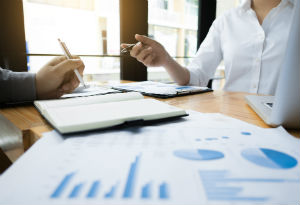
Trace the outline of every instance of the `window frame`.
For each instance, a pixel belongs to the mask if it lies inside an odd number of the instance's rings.
[[[27,61],[25,39],[24,23],[23,10],[23,5],[22,0],[13,0],[11,1],[0,1],[0,24],[1,32],[0,30],[1,35],[0,42],[0,66],[5,69],[9,69],[15,71],[22,72],[27,71]]]
[[[137,43],[134,37],[136,33],[137,34],[148,35],[148,0],[120,0],[120,42],[133,43]],[[147,70],[146,66],[136,60],[129,55],[125,53],[120,59],[120,79],[122,80],[143,81],[147,80]]]
[[[15,0],[13,1],[0,1],[0,26],[2,29],[1,34],[2,38],[0,40],[1,45],[0,52],[0,66],[3,68],[10,69],[14,71],[27,71],[27,60],[28,56],[58,56],[61,54],[52,54],[26,53],[26,46],[24,22],[23,1],[21,0]],[[134,35],[137,33],[147,35],[148,33],[148,0],[120,0],[120,42],[135,43]],[[78,54],[82,57],[120,57],[120,80],[127,80],[140,81],[147,80],[147,70],[146,66],[127,55],[92,55]],[[197,43],[197,49],[205,38],[208,32],[210,27],[216,16],[216,0],[198,0],[198,20]],[[173,58],[192,58],[188,56],[176,56]]]

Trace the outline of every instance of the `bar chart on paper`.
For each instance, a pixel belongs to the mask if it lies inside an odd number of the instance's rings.
[[[123,204],[130,205],[150,204],[155,205],[181,205],[185,204],[194,205],[205,204],[209,205],[222,204],[297,204],[300,200],[300,178],[299,167],[300,153],[299,148],[300,142],[276,130],[255,129],[245,128],[241,129],[231,128],[226,129],[204,128],[198,129],[199,123],[195,123],[195,130],[192,123],[189,132],[174,124],[169,130],[164,127],[152,126],[135,129],[109,131],[98,133],[93,132],[64,138],[54,132],[50,133],[39,140],[30,150],[5,173],[0,178],[0,205],[30,204],[35,205],[43,204],[48,205],[76,205],[80,204],[115,205]]]
[[[253,203],[256,202],[267,202],[270,198],[270,196],[261,193],[253,191],[248,193],[246,188],[252,185],[259,186],[263,186],[267,184],[270,184],[274,186],[277,186],[284,183],[289,184],[297,185],[299,183],[299,179],[287,179],[283,177],[281,178],[269,178],[271,177],[266,178],[260,177],[261,178],[245,177],[237,177],[231,176],[230,170],[199,170],[199,175],[203,183],[206,195],[208,200],[217,201],[245,202]]]
[[[118,180],[107,189],[102,188],[103,185],[101,180],[101,176],[93,181],[86,181],[78,182],[76,179],[77,172],[72,172],[65,175],[57,185],[53,191],[50,196],[51,199],[60,199],[64,197],[71,199],[81,198],[92,199],[117,199],[115,198],[124,199],[132,199],[137,196],[141,199],[153,199],[154,195],[159,197],[157,199],[166,200],[170,198],[169,188],[169,184],[163,181],[156,186],[150,181],[139,187],[136,186],[136,182],[141,159],[141,155],[138,155],[129,167],[127,178],[124,182],[124,186],[122,188],[120,185],[120,180]],[[118,195],[117,193],[122,193]]]

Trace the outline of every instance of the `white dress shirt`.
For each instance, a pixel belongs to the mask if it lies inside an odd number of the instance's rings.
[[[188,68],[190,72],[190,85],[206,86],[209,80],[214,76],[217,67],[223,59],[225,66],[225,83],[224,90],[274,95],[276,88],[281,66],[287,43],[294,5],[294,0],[282,0],[278,6],[270,11],[263,21],[262,25],[260,25],[255,12],[251,8],[251,0],[245,0],[236,8],[230,10],[214,21],[206,37]]]

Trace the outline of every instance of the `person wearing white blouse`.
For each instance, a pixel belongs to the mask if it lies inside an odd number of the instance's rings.
[[[224,90],[229,91],[244,92],[274,95],[287,43],[294,6],[294,0],[244,0],[239,6],[226,12],[214,21],[205,39],[201,45],[195,57],[187,68],[180,65],[171,57],[160,43],[145,36],[139,35],[134,36],[138,42],[132,49],[130,54],[138,60],[147,66],[163,66],[175,82],[182,85],[190,84],[191,85],[206,86],[209,80],[213,77],[217,67],[223,59],[225,66],[225,83]],[[122,44],[121,47],[125,48],[129,44]]]

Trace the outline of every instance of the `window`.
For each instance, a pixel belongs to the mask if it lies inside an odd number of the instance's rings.
[[[155,6],[155,7],[160,8],[166,10],[168,10],[169,6],[168,8],[169,1],[167,0],[158,0],[154,2]]]
[[[197,41],[198,19],[198,0],[148,0],[148,20],[149,28],[148,30],[149,36],[161,43],[170,54],[173,57],[182,65],[186,66],[195,54],[197,50]],[[171,81],[170,77],[169,77],[164,68],[148,68],[148,80]]]
[[[119,0],[27,0],[23,0],[25,26],[26,44],[28,59],[28,68],[30,72],[36,72],[50,59],[55,55],[63,54],[56,38],[61,38],[67,45],[73,55],[80,55],[86,64],[85,77],[91,80],[120,80],[120,9]],[[176,61],[184,66],[188,65],[195,54],[197,49],[198,11],[199,0],[148,0],[148,32],[149,36],[161,43]],[[163,68],[148,68],[148,80],[171,81],[170,77]],[[217,9],[217,14],[219,15],[226,10],[237,5],[239,0],[218,0]]]
[[[28,58],[28,68],[30,72],[36,72],[54,55],[63,54],[56,38],[60,38],[65,41],[70,51],[74,55],[81,55],[86,65],[85,74],[99,74],[102,79],[120,79],[120,60],[118,56],[120,51],[119,0],[62,0],[58,1],[48,0],[23,0],[25,28],[26,43]]]
[[[186,0],[185,9],[185,13],[188,15],[198,16],[198,2],[199,4],[198,0]]]

